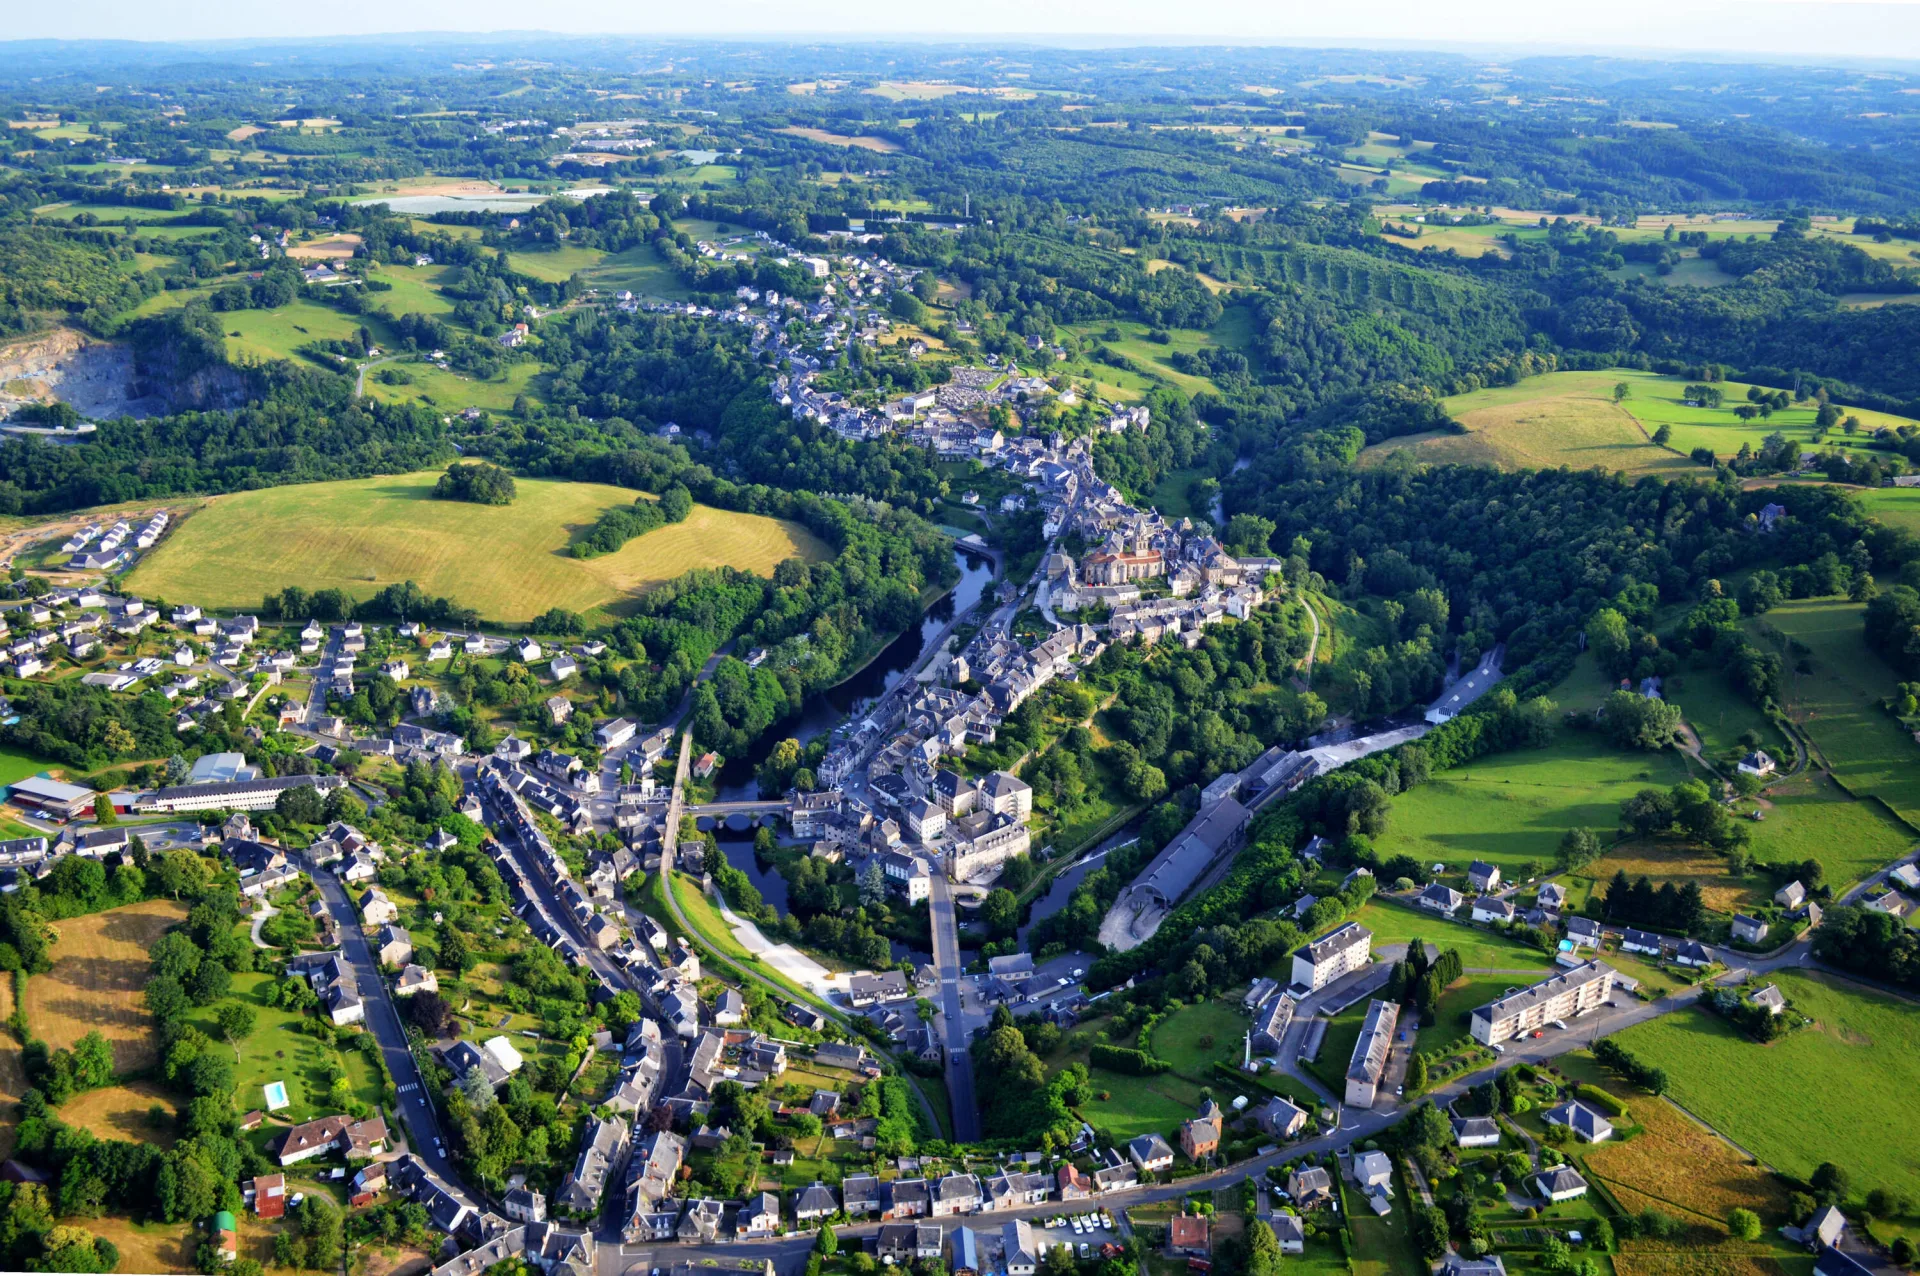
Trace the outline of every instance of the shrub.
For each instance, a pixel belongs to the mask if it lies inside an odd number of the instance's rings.
[[[1171,1064],[1141,1050],[1102,1044],[1094,1046],[1090,1052],[1090,1061],[1093,1066],[1116,1072],[1141,1076],[1158,1074],[1169,1070]]]
[[[1612,1117],[1625,1118],[1629,1111],[1627,1105],[1609,1092],[1597,1086],[1589,1084],[1580,1084],[1575,1087],[1575,1094],[1583,1101]]]

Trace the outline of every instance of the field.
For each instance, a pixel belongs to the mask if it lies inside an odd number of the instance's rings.
[[[1776,784],[1766,795],[1771,804],[1763,821],[1751,827],[1751,847],[1757,860],[1797,862],[1811,858],[1819,861],[1825,870],[1827,883],[1838,895],[1848,886],[1905,854],[1915,845],[1915,836],[1875,801],[1854,799],[1824,774],[1812,773]]]
[[[383,323],[369,316],[353,316],[312,302],[296,301],[277,309],[234,311],[219,316],[226,335],[228,356],[242,362],[297,359],[296,348],[317,340],[355,338],[361,326],[368,326],[378,339],[385,330]]]
[[[377,380],[379,369],[369,372],[365,380],[365,391],[369,397],[386,402],[423,402],[446,411],[459,410],[470,406],[501,413],[511,410],[516,399],[522,395],[536,401],[541,398],[536,382],[543,368],[538,363],[526,362],[507,365],[495,379],[477,380],[423,361],[386,365],[402,369],[413,380],[407,385],[389,385]]]
[[[607,253],[594,249],[571,247],[562,247],[547,251],[516,251],[510,254],[511,266],[516,271],[551,283],[563,283],[575,273],[597,265],[607,257]]]
[[[644,244],[606,257],[583,271],[583,279],[592,286],[611,291],[625,290],[665,300],[685,299],[688,291],[676,272],[664,262],[651,244]]]
[[[1699,468],[1650,442],[1632,413],[1611,401],[1611,386],[1625,376],[1610,372],[1558,373],[1531,378],[1516,385],[1491,388],[1449,398],[1444,405],[1467,433],[1433,432],[1392,439],[1364,450],[1362,463],[1376,464],[1397,453],[1410,452],[1415,460],[1435,464],[1490,464],[1505,468],[1597,468],[1631,474],[1676,474]]]
[[[187,520],[132,574],[130,586],[156,598],[192,599],[206,607],[248,607],[292,583],[311,589],[337,587],[364,599],[391,583],[412,580],[430,594],[451,596],[492,620],[526,620],[556,605],[583,612],[617,608],[645,588],[696,567],[729,565],[764,573],[789,556],[825,557],[827,546],[795,523],[697,506],[688,519],[633,540],[619,552],[586,561],[564,554],[572,530],[589,524],[606,508],[631,503],[637,493],[611,486],[522,479],[513,505],[493,507],[432,499],[433,472],[249,492],[216,498]]]
[[[1831,1160],[1849,1170],[1855,1182],[1913,1196],[1920,1193],[1920,1150],[1911,1139],[1889,1136],[1888,1121],[1920,1084],[1920,1020],[1909,1005],[1824,976],[1781,971],[1775,978],[1793,1006],[1814,1020],[1813,1025],[1769,1046],[1757,1046],[1707,1011],[1695,1009],[1663,1017],[1621,1033],[1619,1042],[1649,1063],[1667,1069],[1675,1101],[1763,1161],[1788,1174],[1805,1179],[1821,1162]]]
[[[233,977],[232,998],[254,1009],[257,1019],[256,1031],[240,1043],[233,1108],[241,1113],[266,1107],[261,1087],[273,1081],[285,1082],[291,1106],[273,1114],[274,1119],[295,1123],[329,1114],[338,1109],[329,1102],[325,1070],[330,1064],[344,1068],[356,1098],[373,1106],[381,1102],[380,1083],[371,1062],[357,1051],[340,1051],[296,1029],[303,1015],[271,1006],[265,997],[273,978],[265,973],[247,972]],[[194,1023],[217,1040],[221,1040],[212,1009],[195,1014]]]
[[[1426,912],[1393,904],[1369,903],[1354,918],[1373,933],[1374,950],[1420,938],[1434,949],[1459,949],[1464,967],[1471,971],[1522,972],[1544,970],[1551,964],[1548,956],[1538,949],[1491,931],[1446,920]]]
[[[1681,888],[1692,882],[1700,885],[1705,905],[1715,912],[1729,915],[1749,904],[1765,902],[1772,894],[1760,878],[1741,879],[1728,876],[1726,858],[1714,851],[1686,845],[1654,844],[1637,841],[1616,846],[1569,883],[1570,904],[1585,897],[1586,890],[1603,890],[1616,873],[1624,871],[1631,880],[1646,875],[1655,885],[1670,882]]]
[[[137,1142],[152,1142],[164,1147],[174,1142],[172,1119],[176,1111],[175,1099],[167,1092],[149,1081],[134,1082],[85,1092],[66,1103],[58,1111],[59,1118],[68,1125],[89,1130],[98,1138]],[[165,1120],[158,1125],[149,1120],[149,1111],[156,1105],[165,1111]]]
[[[146,1066],[152,1058],[151,1020],[142,998],[148,972],[147,948],[170,926],[186,917],[186,906],[173,900],[152,900],[56,923],[52,972],[29,979],[26,1012],[34,1033],[53,1047],[70,1047],[90,1030],[99,1029],[113,1045],[116,1072],[125,1072]]]
[[[1394,797],[1390,828],[1375,841],[1383,858],[1406,852],[1426,864],[1443,863],[1458,871],[1475,858],[1499,865],[1510,877],[1529,862],[1551,866],[1562,834],[1570,827],[1583,826],[1605,831],[1617,825],[1619,803],[1643,787],[1667,788],[1688,778],[1684,763],[1675,752],[1629,753],[1612,748],[1596,735],[1566,733],[1549,747],[1500,753],[1433,776],[1429,783]]]
[[[1795,672],[1796,659],[1787,657],[1785,705],[1790,718],[1803,729],[1830,766],[1835,777],[1857,795],[1878,797],[1909,822],[1920,821],[1920,748],[1875,702],[1892,692],[1894,673],[1865,643],[1862,630],[1863,605],[1836,599],[1790,601],[1748,625],[1752,630],[1766,624],[1809,647],[1812,673]]]
[[[11,1045],[0,1047],[0,1157],[10,1156],[13,1149],[15,1134],[13,1123],[14,1106],[25,1092],[27,1085],[22,1066],[20,1051]],[[14,983],[12,977],[0,981],[0,1018],[11,1018],[14,1005]]]
[[[1769,434],[1779,432],[1809,444],[1816,409],[1811,402],[1750,422],[1737,419],[1732,409],[1745,401],[1746,383],[1721,382],[1726,405],[1717,409],[1687,406],[1683,400],[1685,379],[1616,368],[1612,370],[1549,373],[1508,386],[1487,389],[1446,399],[1447,408],[1469,433],[1433,432],[1393,439],[1364,450],[1362,464],[1377,464],[1402,451],[1425,463],[1491,464],[1509,468],[1600,467],[1634,475],[1652,473],[1679,475],[1698,469],[1684,455],[1701,446],[1729,458],[1745,443],[1757,449]],[[1847,409],[1864,427],[1856,437],[1835,431],[1822,441],[1837,447],[1864,446],[1873,429],[1911,424],[1903,418],[1865,409]],[[1655,448],[1647,439],[1662,424],[1672,430],[1668,449]],[[1627,398],[1616,405],[1611,392],[1618,382],[1631,387]]]
[[[455,306],[440,292],[438,287],[455,268],[448,266],[412,266],[382,265],[370,275],[370,279],[392,285],[392,290],[368,294],[372,303],[397,315],[411,313],[442,315],[451,313]]]
[[[1856,497],[1869,514],[1890,526],[1920,534],[1920,488],[1880,488],[1855,493]]]

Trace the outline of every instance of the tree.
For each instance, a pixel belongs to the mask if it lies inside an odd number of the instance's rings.
[[[191,1002],[178,980],[163,975],[150,980],[144,992],[144,1001],[149,1011],[163,1024],[183,1016],[191,1007]]]
[[[987,895],[979,911],[980,920],[996,935],[1011,934],[1018,926],[1018,903],[1012,892],[1003,888],[996,888]]]
[[[1564,871],[1573,871],[1584,867],[1598,858],[1602,850],[1599,839],[1591,829],[1577,827],[1567,830],[1559,844],[1556,860],[1558,868]]]
[[[1814,1193],[1825,1204],[1840,1206],[1849,1198],[1850,1176],[1843,1168],[1832,1162],[1824,1162],[1814,1172],[1809,1181]]]
[[[1736,1207],[1731,1210],[1729,1217],[1729,1230],[1735,1238],[1747,1241],[1757,1241],[1762,1234],[1762,1223],[1756,1212],[1745,1208]]]
[[[236,1044],[252,1034],[256,1027],[257,1021],[255,1011],[244,1003],[230,1001],[221,1004],[216,1013],[216,1020],[223,1036],[230,1044]]]
[[[496,1092],[482,1069],[476,1067],[471,1069],[461,1077],[459,1087],[474,1112],[483,1113],[495,1105],[497,1098]]]
[[[1410,1057],[1405,1078],[1405,1087],[1416,1092],[1427,1084],[1428,1076],[1428,1068],[1423,1056],[1415,1054]]]
[[[191,850],[177,849],[165,852],[160,858],[159,873],[159,887],[176,900],[184,894],[194,896],[204,890],[211,880],[211,872],[207,862]]]
[[[831,1224],[823,1223],[818,1234],[815,1247],[816,1252],[824,1256],[832,1256],[837,1252],[838,1248],[837,1236]]]
[[[1672,743],[1673,735],[1681,719],[1680,708],[1663,700],[1646,697],[1622,690],[1611,693],[1602,704],[1602,716],[1609,738],[1619,747],[1652,750],[1663,749]]]
[[[883,903],[887,894],[887,887],[884,869],[877,858],[870,861],[859,879],[859,896],[861,904],[867,908]]]
[[[96,796],[93,806],[96,822],[103,826],[117,825],[118,817],[108,794],[103,793]]]
[[[435,485],[434,496],[440,499],[459,500],[488,505],[504,505],[512,502],[517,494],[513,476],[503,468],[484,462],[451,464]]]
[[[1612,396],[1615,403],[1620,403],[1631,395],[1631,384],[1624,382],[1617,382],[1612,389]]]
[[[98,1030],[91,1030],[74,1045],[72,1052],[72,1078],[75,1089],[82,1090],[104,1087],[113,1081],[114,1071],[111,1046]]]
[[[1271,1226],[1263,1220],[1256,1219],[1246,1230],[1247,1255],[1246,1276],[1277,1276],[1282,1268],[1282,1256],[1279,1244]]]

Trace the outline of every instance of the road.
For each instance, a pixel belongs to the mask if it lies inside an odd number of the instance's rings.
[[[982,1138],[978,1105],[973,1086],[968,1036],[963,1012],[960,984],[962,965],[957,938],[957,924],[950,886],[943,871],[937,868],[930,875],[930,906],[934,964],[940,987],[939,1019],[945,1036],[946,1075],[956,1141],[973,1142]]]
[[[342,951],[351,966],[365,1006],[365,1025],[375,1038],[398,1091],[400,1115],[405,1122],[412,1151],[452,1186],[461,1186],[453,1163],[444,1151],[444,1135],[408,1044],[405,1030],[369,946],[360,929],[360,919],[343,885],[331,871],[315,868],[300,855],[301,866],[315,882],[342,938]]]

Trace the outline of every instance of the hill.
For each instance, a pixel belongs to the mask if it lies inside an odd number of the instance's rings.
[[[571,535],[613,506],[632,503],[634,491],[605,485],[522,478],[514,504],[496,507],[432,499],[434,472],[253,491],[216,498],[186,520],[128,579],[128,588],[149,596],[221,608],[257,607],[265,595],[296,584],[309,589],[336,588],[364,598],[395,582],[413,580],[430,594],[449,596],[495,621],[523,621],[555,606],[578,611],[613,610],[649,586],[696,568],[729,565],[765,574],[787,556],[826,557],[826,545],[797,524],[697,505],[687,520],[637,538],[615,553],[585,561],[565,554]]]

